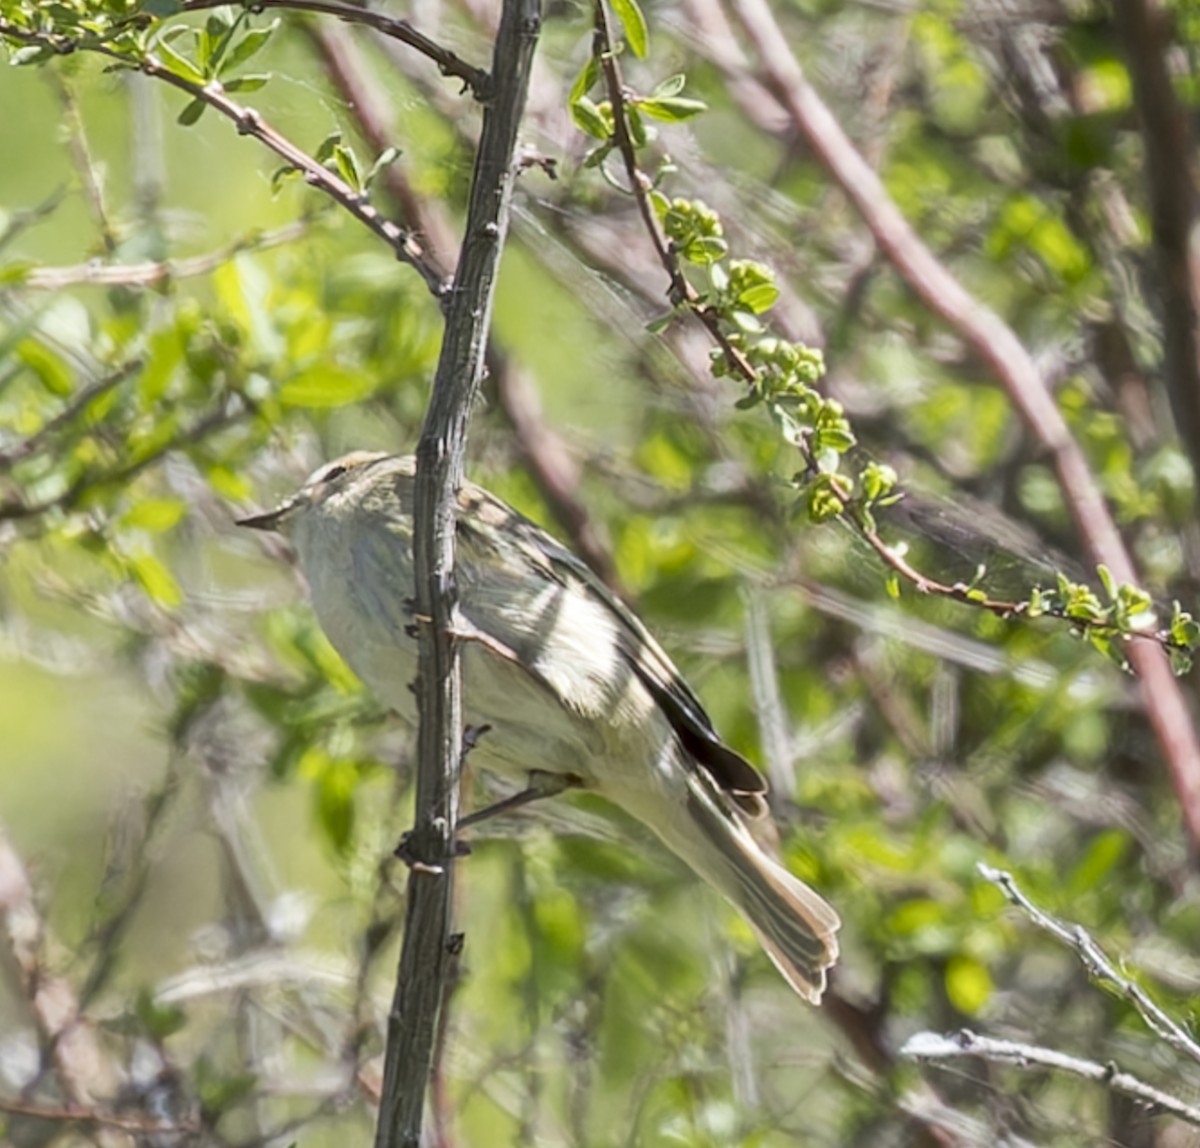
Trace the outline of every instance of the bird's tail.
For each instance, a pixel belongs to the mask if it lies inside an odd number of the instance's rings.
[[[673,827],[684,831],[660,833],[666,844],[720,892],[745,916],[769,957],[795,991],[812,1004],[819,1003],[826,984],[826,971],[838,958],[837,932],[841,921],[832,907],[816,892],[769,856],[754,839],[737,813],[728,809],[710,790],[707,779],[691,775],[688,786],[686,827],[676,818]]]

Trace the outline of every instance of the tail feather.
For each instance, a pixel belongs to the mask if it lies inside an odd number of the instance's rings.
[[[769,957],[795,991],[810,1003],[819,1004],[826,982],[826,971],[838,958],[837,930],[841,922],[836,912],[822,897],[765,853],[733,811],[725,809],[698,777],[689,786],[688,811],[707,848],[684,858],[733,903],[746,918]]]

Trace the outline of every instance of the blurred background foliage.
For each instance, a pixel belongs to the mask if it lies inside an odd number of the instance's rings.
[[[738,922],[638,828],[589,799],[558,800],[476,832],[459,876],[459,919],[466,941],[432,1097],[439,1143],[621,1145],[1187,1144],[1196,1133],[1078,1080],[969,1061],[920,1069],[897,1055],[913,1031],[970,1028],[1113,1061],[1188,1099],[1199,1076],[977,874],[980,860],[1010,869],[1040,906],[1087,929],[1185,1023],[1200,981],[1198,885],[1174,794],[1135,682],[1056,621],[1009,621],[890,586],[879,559],[840,524],[811,525],[789,480],[801,463],[760,410],[738,411],[739,386],[708,374],[709,343],[694,324],[646,330],[669,310],[665,282],[627,196],[583,162],[593,142],[571,124],[567,96],[592,47],[588,6],[550,5],[524,134],[529,146],[496,305],[493,372],[472,429],[472,475],[587,553],[660,635],[730,741],[770,773],[783,855],[842,912],[844,957],[822,1010],[799,1004]],[[351,448],[411,449],[440,347],[437,302],[386,245],[209,108],[197,119],[186,95],[89,51],[39,54],[11,35],[0,88],[0,582],[0,827],[4,848],[8,924],[0,997],[0,1127],[14,1145],[84,1141],[316,1145],[368,1137],[405,880],[390,852],[409,820],[409,738],[363,691],[320,634],[283,550],[233,529],[233,517],[289,493],[317,463]],[[1048,378],[1158,602],[1193,601],[1200,567],[1193,466],[1199,450],[1171,421],[1144,174],[1146,140],[1114,14],[1105,3],[775,1],[790,47],[907,217],[962,283],[1011,323]],[[926,573],[1018,595],[1088,571],[1055,476],[985,365],[905,287],[761,82],[735,24],[710,0],[649,3],[650,52],[622,57],[629,86],[643,93],[680,71],[705,114],[654,128],[668,196],[699,197],[719,212],[732,248],[777,270],[776,330],[819,347],[864,451],[894,466],[909,497],[878,519]],[[243,55],[222,77],[226,91],[311,155],[371,168],[380,124],[398,155],[371,183],[371,202],[454,255],[432,226],[462,218],[479,108],[426,58],[362,29],[286,10],[177,13],[175,4],[2,2],[0,31],[136,16],[191,30],[158,41],[194,61],[206,28]],[[470,62],[487,61],[495,4],[424,0],[402,15]],[[1177,96],[1194,108],[1197,21],[1183,0],[1169,11]],[[535,461],[549,451],[563,463],[567,498]],[[46,1018],[50,985],[72,1022]],[[175,1137],[128,1130],[161,1119]]]

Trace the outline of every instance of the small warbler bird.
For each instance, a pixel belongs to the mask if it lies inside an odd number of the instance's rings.
[[[722,743],[696,695],[646,628],[581,561],[548,534],[485,490],[467,482],[458,493],[456,563],[467,718],[475,727],[489,726],[472,748],[472,760],[504,774],[558,779],[552,790],[574,785],[600,794],[649,827],[665,845],[744,914],[772,961],[800,996],[817,1004],[825,987],[825,971],[837,958],[838,915],[821,897],[767,854],[748,830],[748,820],[766,814],[766,782],[746,760]],[[335,648],[377,696],[412,724],[418,715],[410,685],[417,669],[412,548],[415,458],[357,451],[324,466],[275,510],[240,521],[243,526],[280,532],[293,541],[318,619]]]

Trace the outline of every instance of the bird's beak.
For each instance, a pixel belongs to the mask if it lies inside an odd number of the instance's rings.
[[[289,500],[275,509],[236,520],[236,525],[247,528],[263,531],[276,531],[293,506],[293,502]]]

